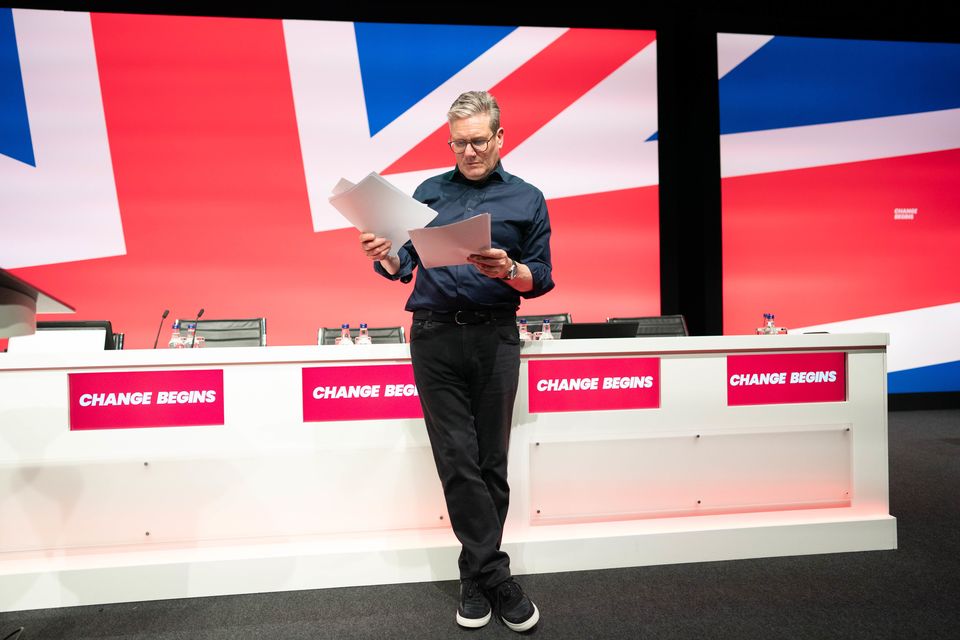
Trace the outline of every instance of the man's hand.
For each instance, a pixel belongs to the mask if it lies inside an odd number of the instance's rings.
[[[506,252],[502,249],[490,248],[476,254],[471,254],[467,259],[471,263],[483,274],[491,278],[502,278],[507,274],[512,264],[512,260],[508,256]]]
[[[392,242],[382,237],[378,237],[371,233],[361,233],[360,238],[361,247],[367,257],[373,260],[381,260],[387,257],[392,246]]]
[[[360,240],[361,248],[364,252],[366,256],[372,260],[380,261],[382,266],[390,273],[394,274],[399,270],[400,264],[399,258],[395,256],[389,256],[389,252],[392,247],[391,241],[382,237],[378,237],[373,233],[365,232],[360,234]]]

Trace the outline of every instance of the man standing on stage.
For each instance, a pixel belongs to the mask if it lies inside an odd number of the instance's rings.
[[[538,623],[540,612],[511,576],[509,556],[500,549],[509,500],[507,458],[513,407],[518,385],[520,344],[515,316],[521,299],[543,295],[554,287],[550,254],[550,223],[543,195],[537,188],[506,172],[499,161],[504,135],[496,98],[484,91],[470,91],[457,98],[447,114],[450,131],[449,145],[456,159],[456,169],[422,182],[413,195],[438,213],[429,226],[447,225],[483,213],[490,213],[492,248],[469,257],[470,264],[426,269],[422,267],[412,243],[407,242],[394,257],[388,255],[392,243],[371,233],[360,234],[361,247],[382,276],[407,283],[418,266],[416,281],[405,308],[413,313],[410,347],[415,380],[452,527],[463,547],[459,557],[460,601],[456,618],[461,627],[482,628],[491,619],[491,607],[513,631],[526,631]]]

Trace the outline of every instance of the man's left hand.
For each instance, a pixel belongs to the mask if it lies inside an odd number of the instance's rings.
[[[491,278],[502,278],[507,274],[513,261],[503,249],[490,248],[478,253],[469,255],[467,259],[471,263],[484,275]]]

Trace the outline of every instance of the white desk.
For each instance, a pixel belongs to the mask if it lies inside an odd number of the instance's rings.
[[[124,601],[369,584],[455,579],[459,544],[451,534],[422,419],[304,422],[303,368],[407,364],[408,345],[375,345],[361,347],[286,347],[102,352],[94,354],[0,354],[0,609],[11,610]],[[886,334],[658,338],[560,341],[524,345],[509,468],[513,496],[504,541],[517,574],[757,557],[896,548],[896,523],[888,508],[886,373]],[[223,425],[70,431],[69,373],[223,370]],[[602,358],[659,358],[659,408],[529,413],[528,374],[531,362]],[[727,406],[728,354],[846,353],[845,401]]]

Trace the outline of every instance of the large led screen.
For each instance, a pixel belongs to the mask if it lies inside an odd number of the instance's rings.
[[[960,390],[960,258],[960,44],[872,41],[720,34],[718,44],[722,175],[724,331],[729,334],[753,333],[767,311],[775,314],[777,323],[793,331],[889,332],[888,389],[893,393]]]
[[[597,321],[609,316],[656,315],[660,312],[657,142],[644,142],[657,130],[655,33],[650,31],[183,17],[0,9],[0,266],[77,308],[76,319],[109,319],[130,348],[151,347],[163,308],[187,320],[204,307],[206,318],[267,317],[268,344],[316,344],[318,327],[366,322],[372,326],[409,325],[403,306],[412,287],[379,278],[359,249],[357,234],[326,200],[340,177],[356,182],[375,170],[409,194],[423,178],[451,169],[455,161],[447,145],[446,109],[463,90],[487,89],[500,100],[504,131],[503,168],[543,190],[552,220],[555,291],[522,304],[521,314],[570,313],[576,321]],[[613,237],[629,238],[630,251],[610,250]]]

